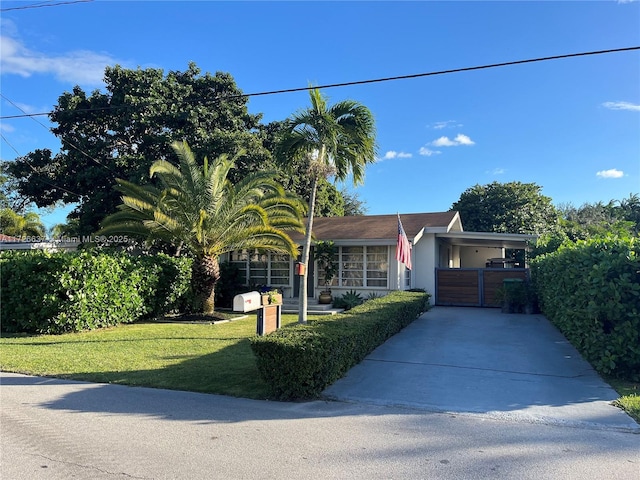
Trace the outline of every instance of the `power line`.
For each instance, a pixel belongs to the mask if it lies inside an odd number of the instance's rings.
[[[114,175],[116,174],[115,172],[95,158],[77,146],[72,143],[67,141],[66,143],[71,147],[85,156],[100,166],[104,168]],[[25,113],[23,109],[14,102],[7,98],[4,94],[0,93],[0,97],[1,97],[16,108]],[[30,118],[33,120],[44,128],[48,131],[51,131],[48,127],[38,120],[34,118]]]
[[[63,191],[78,197],[82,199],[82,195],[76,193],[64,188],[51,183],[37,176],[36,175],[35,180],[38,181],[55,189],[59,189]],[[17,155],[20,156],[19,152],[17,150],[6,138],[1,132],[0,134],[0,138],[2,138]],[[41,175],[41,173],[27,161],[25,159],[25,162],[37,175]]]
[[[477,66],[423,73],[373,79],[324,85],[311,88],[323,89],[391,81],[455,73],[501,67],[530,63],[554,60],[568,58],[594,55],[619,52],[636,50],[640,50],[640,46],[585,52],[544,57],[499,63]],[[309,90],[309,87],[300,87],[298,88],[279,90],[242,95],[236,95],[236,97],[247,96],[256,96],[295,92]]]
[[[244,94],[240,94],[225,96],[224,99],[229,99],[262,96],[296,92],[309,90],[311,88],[324,89],[393,81],[471,71],[548,61],[562,59],[597,55],[638,50],[640,50],[640,46],[634,46],[615,49],[583,52],[543,57],[491,64],[422,73],[380,78],[338,83],[309,87],[309,86]],[[115,106],[83,109],[76,109],[75,112],[90,111],[108,110],[124,108],[132,108],[132,105],[119,105]],[[54,111],[22,115],[0,116],[0,120],[49,115]]]
[[[86,3],[94,1],[92,0],[72,0],[68,1],[54,3],[42,3],[27,5],[19,7],[12,7],[8,8],[0,9],[0,12],[6,12],[10,11],[32,9],[37,8],[58,6],[65,5],[75,4],[80,3]]]

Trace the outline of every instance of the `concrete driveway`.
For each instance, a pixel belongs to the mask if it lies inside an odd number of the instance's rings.
[[[344,377],[326,390],[324,396],[333,400],[379,405],[408,407],[439,412],[453,412],[537,423],[640,432],[640,426],[621,410],[610,404],[619,396],[601,378],[549,321],[541,315],[503,314],[497,309],[435,307],[377,349]]]

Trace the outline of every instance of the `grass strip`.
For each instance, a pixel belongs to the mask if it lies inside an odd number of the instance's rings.
[[[637,422],[640,423],[640,382],[635,382],[630,380],[620,379],[612,377],[605,377],[605,379],[621,397],[613,403],[622,409]]]
[[[250,339],[256,333],[256,316],[252,314],[244,319],[214,324],[172,323],[147,323],[125,324],[115,327],[84,332],[59,335],[13,335],[0,337],[0,370],[9,372],[103,383],[109,383],[210,393],[257,399],[269,399],[268,387],[259,376],[254,355],[250,346]],[[282,315],[283,325],[295,323],[298,315]]]

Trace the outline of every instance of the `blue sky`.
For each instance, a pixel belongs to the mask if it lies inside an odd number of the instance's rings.
[[[232,73],[240,89],[247,93],[405,75],[550,56],[640,45],[640,1],[569,2],[214,2],[100,1],[15,10],[5,10],[49,2],[2,1],[1,94],[28,113],[51,111],[59,96],[77,84],[89,92],[100,88],[105,65],[182,70],[193,60],[203,71]],[[640,192],[640,50],[325,90],[332,103],[349,98],[367,105],[376,117],[380,161],[367,168],[364,185],[354,190],[372,214],[447,211],[464,190],[476,184],[513,181],[536,182],[555,204],[607,201]],[[1,160],[9,160],[39,148],[59,149],[59,140],[38,122],[50,127],[45,117],[1,120]],[[250,98],[249,111],[263,114],[263,122],[283,119],[308,104],[308,93],[301,92]],[[43,216],[48,227],[63,221],[68,208]],[[0,99],[2,117],[23,113],[4,99]]]

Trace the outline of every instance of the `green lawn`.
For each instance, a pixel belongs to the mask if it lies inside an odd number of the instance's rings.
[[[635,382],[627,380],[618,379],[611,377],[605,377],[605,379],[621,397],[616,401],[616,405],[623,409],[640,424],[640,382]]]
[[[226,323],[206,324],[142,323],[86,332],[61,335],[9,336],[0,339],[0,370],[11,372],[89,381],[213,393],[249,398],[268,399],[267,385],[259,378],[254,357],[249,340],[256,332],[256,317],[252,313],[247,318]],[[296,322],[297,315],[283,315],[283,325]]]

